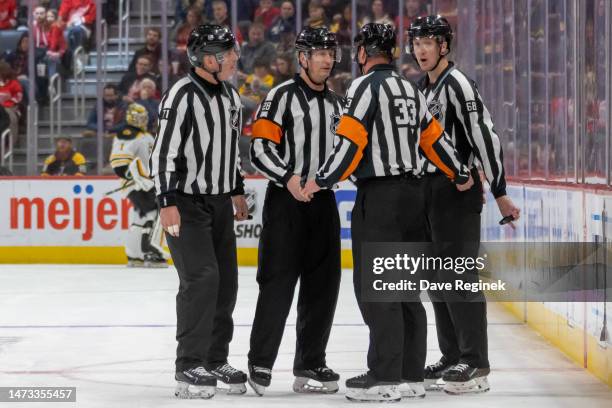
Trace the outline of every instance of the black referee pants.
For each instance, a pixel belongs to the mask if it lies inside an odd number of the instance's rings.
[[[354,265],[354,288],[358,304],[363,318],[370,331],[370,341],[367,360],[370,374],[379,381],[398,383],[402,380],[413,382],[423,382],[423,368],[426,357],[427,323],[425,310],[421,302],[364,302],[361,298],[361,260],[362,244],[366,242],[426,242],[426,230],[423,192],[420,179],[400,177],[374,178],[359,184],[354,208],[352,212],[352,242]]]
[[[334,192],[327,190],[317,192],[309,203],[298,202],[287,189],[278,187],[270,183],[267,189],[263,211],[263,227],[260,239],[257,278],[259,293],[250,340],[249,363],[272,369],[277,356],[286,321],[293,299],[296,282],[301,280],[297,304],[296,344],[294,369],[312,369],[326,365],[326,347],[330,335],[339,289],[341,269],[340,260],[340,231],[339,219]]]
[[[176,298],[177,328],[176,337],[178,342],[176,364],[176,370],[180,371],[199,366],[212,367],[226,362],[233,333],[233,323],[232,316],[237,296],[237,260],[232,201],[228,194],[220,195],[194,196],[183,194],[177,194],[177,205],[181,219],[179,238],[166,235],[172,257],[179,276],[179,289]]]
[[[424,176],[424,186],[429,236],[435,247],[445,248],[437,254],[444,257],[468,256],[478,257],[478,245],[466,245],[466,243],[480,243],[482,200],[482,185],[477,171],[473,170],[474,186],[466,192],[459,192],[453,183],[440,173]],[[451,363],[465,363],[478,368],[489,368],[488,354],[487,331],[486,300],[483,293],[464,293],[456,292],[452,294],[446,293],[441,298],[431,294],[435,316],[439,347],[445,359]],[[454,281],[455,277],[447,276],[453,272],[438,271],[438,281]],[[466,274],[460,279],[474,282],[478,282],[478,273]],[[449,246],[448,243],[463,243]],[[460,298],[468,301],[456,301]]]

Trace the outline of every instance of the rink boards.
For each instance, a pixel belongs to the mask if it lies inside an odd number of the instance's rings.
[[[105,195],[121,185],[115,177],[15,178],[0,178],[0,257],[1,263],[30,263],[125,264],[126,260],[122,244],[130,224],[131,208],[129,201],[121,192]],[[246,179],[245,191],[253,219],[236,223],[235,228],[237,240],[239,263],[245,266],[257,265],[257,248],[262,226],[262,212],[267,182],[260,178]],[[342,183],[336,191],[336,197],[340,214],[343,255],[343,268],[353,267],[350,251],[350,214],[356,194],[355,187],[350,183]]]
[[[110,177],[68,177],[56,179],[33,177],[33,178],[0,178],[0,263],[37,263],[120,264],[126,262],[122,243],[130,223],[130,203],[120,192],[106,196],[105,193],[120,187],[117,179]],[[493,199],[489,194],[483,214],[483,241],[564,242],[594,241],[610,236],[612,232],[605,209],[612,208],[612,192],[608,190],[574,188],[566,185],[559,185],[510,183],[509,193],[522,210],[522,219],[516,231],[498,226],[499,214]],[[586,368],[608,384],[612,385],[612,344],[605,332],[604,317],[610,323],[610,303],[517,303],[505,305],[581,366]],[[267,182],[262,179],[246,179],[246,191],[253,219],[235,224],[240,265],[256,265],[258,239],[261,232],[261,215]],[[356,195],[355,187],[350,183],[343,183],[335,190],[340,218],[344,268],[352,268],[350,236],[350,214]]]

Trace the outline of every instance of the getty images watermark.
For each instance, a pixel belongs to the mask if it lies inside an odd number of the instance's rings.
[[[372,242],[363,244],[358,274],[361,296],[364,301],[386,302],[426,300],[460,302],[487,301],[601,301],[612,282],[612,269],[608,265],[608,259],[612,260],[611,244],[593,243],[475,243],[471,242],[453,243],[388,243]]]

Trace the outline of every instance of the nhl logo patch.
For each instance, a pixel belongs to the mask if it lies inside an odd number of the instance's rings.
[[[229,111],[230,113],[230,124],[232,129],[235,130],[239,130],[240,122],[240,109],[234,106],[231,106]]]
[[[330,116],[331,121],[330,126],[330,131],[334,134],[335,134],[340,120],[340,114],[334,113],[333,112]]]
[[[432,115],[436,120],[441,121],[443,120],[443,105],[439,101],[435,99],[429,102],[428,103],[428,109]]]

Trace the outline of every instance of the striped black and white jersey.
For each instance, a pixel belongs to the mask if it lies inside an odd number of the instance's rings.
[[[243,189],[243,181],[239,171],[239,159],[238,144],[242,120],[241,115],[241,104],[238,92],[230,85],[224,82],[213,84],[204,80],[192,70],[188,75],[177,82],[164,94],[160,106],[158,131],[150,160],[151,175],[154,179],[159,202],[162,207],[176,204],[173,197],[177,191],[195,195],[241,194]]]
[[[421,154],[427,157],[450,178],[459,183],[464,183],[468,178],[467,168],[461,163],[453,146],[448,139],[443,137],[443,130],[427,109],[424,96],[415,85],[396,73],[393,66],[388,64],[380,64],[375,66],[365,75],[353,81],[346,95],[346,105],[336,131],[335,147],[332,154],[317,173],[316,182],[320,187],[328,187],[352,175],[358,180],[362,179],[408,174],[417,175],[421,173],[423,160]]]
[[[483,102],[474,82],[450,62],[448,67],[441,74],[436,83],[430,84],[427,74],[419,83],[419,88],[424,92],[429,110],[432,114],[442,125],[455,146],[463,162],[467,164],[470,168],[480,164],[489,183],[494,197],[497,198],[506,194],[506,184],[503,163],[503,154],[500,141],[495,131],[491,116]],[[429,161],[425,166],[425,172],[435,172],[435,168]]]
[[[332,151],[335,132],[342,110],[342,99],[327,87],[322,91],[314,91],[298,74],[293,78],[273,88],[259,107],[254,125],[250,151],[251,161],[260,173],[280,186],[284,186],[293,175],[299,175],[303,181],[314,178],[317,171]]]

